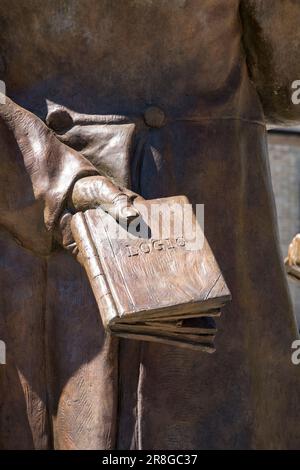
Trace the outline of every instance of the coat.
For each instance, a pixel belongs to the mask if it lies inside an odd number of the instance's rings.
[[[46,121],[66,147],[58,152],[50,136],[44,136],[34,115],[31,131],[37,132],[35,140],[45,139],[46,152],[37,145],[26,151],[32,143],[17,118],[8,122],[1,108],[1,289],[0,338],[6,342],[7,364],[0,367],[0,442],[2,448],[71,449],[263,449],[299,448],[299,370],[291,361],[291,344],[298,336],[279,249],[277,227],[267,154],[266,123],[299,120],[300,108],[291,101],[291,82],[300,77],[299,36],[300,5],[292,0],[123,0],[26,1],[3,0],[0,7],[1,27],[1,76],[13,100]],[[193,203],[205,204],[205,232],[231,292],[232,300],[220,319],[216,353],[208,355],[157,344],[113,338],[105,334],[86,275],[77,261],[54,243],[54,226],[75,179],[102,170],[147,199],[184,193]],[[72,153],[72,146],[80,155]]]

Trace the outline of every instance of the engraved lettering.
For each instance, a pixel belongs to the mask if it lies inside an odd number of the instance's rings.
[[[130,257],[139,255],[138,247],[130,245],[127,245],[128,251],[128,256]]]
[[[176,240],[176,242],[178,246],[183,246],[181,247],[185,246],[185,241],[183,237],[178,237]]]
[[[148,254],[150,254],[155,251],[160,251],[170,249],[186,248],[186,240],[182,237],[178,237],[175,239],[168,239],[170,238],[162,239],[152,239],[148,241],[144,241],[137,245],[126,245],[127,249],[128,249],[127,254],[129,257]]]
[[[149,253],[151,250],[150,246],[146,243],[144,243],[144,242],[140,244],[140,250],[144,253]]]
[[[171,240],[169,239],[164,240],[166,241],[167,249],[174,249],[175,247],[175,246]]]
[[[159,251],[163,249],[164,249],[164,241],[162,240],[157,240],[153,241],[153,247],[155,250],[159,250]]]

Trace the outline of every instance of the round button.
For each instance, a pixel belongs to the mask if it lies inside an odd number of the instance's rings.
[[[146,124],[150,127],[156,128],[160,128],[164,126],[166,121],[166,117],[164,112],[159,108],[155,106],[150,106],[152,107],[147,108],[145,112],[144,113],[144,119]]]

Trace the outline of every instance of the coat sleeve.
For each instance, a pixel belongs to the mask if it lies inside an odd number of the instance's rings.
[[[296,80],[300,80],[300,1],[296,0],[241,0],[240,8],[243,31],[243,39],[250,75],[255,85],[261,100],[266,118],[269,122],[278,123],[291,123],[300,120],[300,104],[294,104],[292,98],[295,93],[293,86],[297,86]]]
[[[4,104],[0,104],[0,225],[13,234],[18,241],[26,247],[41,254],[46,254],[51,250],[52,236],[56,222],[64,208],[67,197],[76,180],[85,176],[98,174],[97,170],[81,155],[58,140],[50,129],[37,117],[33,114],[20,107],[7,97]]]

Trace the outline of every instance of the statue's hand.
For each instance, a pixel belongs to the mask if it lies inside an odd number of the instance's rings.
[[[298,265],[299,267],[300,263],[300,234],[297,234],[293,239],[289,246],[288,251],[288,256],[286,261],[289,266]]]
[[[76,210],[84,210],[100,206],[117,220],[121,222],[129,222],[134,219],[139,215],[137,210],[132,206],[132,201],[137,195],[128,190],[121,188],[113,183],[107,178],[103,176],[91,176],[80,179],[75,183],[72,194],[72,204]]]
[[[133,206],[132,202],[138,195],[126,189],[119,187],[104,176],[90,176],[79,179],[74,186],[68,202],[68,207],[62,215],[59,221],[56,238],[62,246],[76,256],[78,252],[71,230],[70,225],[72,214],[77,211],[82,211],[100,206],[108,213],[118,221],[122,223],[129,222],[139,216],[138,212]]]

